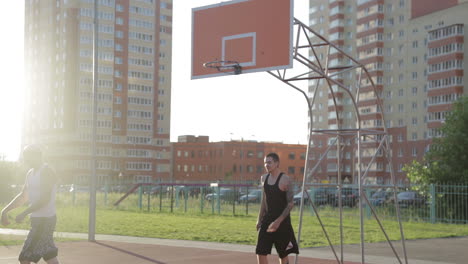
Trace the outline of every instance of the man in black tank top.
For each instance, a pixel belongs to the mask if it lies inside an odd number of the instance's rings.
[[[267,255],[271,253],[273,244],[278,252],[280,264],[289,264],[288,255],[292,253],[298,254],[299,252],[293,229],[291,224],[290,213],[293,207],[293,188],[290,178],[279,170],[279,156],[275,153],[269,153],[264,160],[264,165],[268,174],[262,176],[263,193],[262,200],[257,222],[258,237],[256,251],[258,264],[268,264]]]

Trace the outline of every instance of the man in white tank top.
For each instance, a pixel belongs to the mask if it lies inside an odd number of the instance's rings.
[[[58,264],[59,262],[57,258],[58,252],[53,240],[53,234],[56,222],[55,196],[57,185],[57,176],[53,170],[43,163],[41,150],[36,146],[28,146],[24,148],[22,155],[24,164],[29,168],[23,190],[1,211],[1,223],[4,225],[9,225],[8,212],[16,208],[21,206],[28,201],[30,205],[22,212],[16,216],[16,222],[21,223],[27,215],[31,214],[31,229],[20,253],[19,260],[21,264],[30,264],[31,262],[38,263],[42,257],[48,264]]]

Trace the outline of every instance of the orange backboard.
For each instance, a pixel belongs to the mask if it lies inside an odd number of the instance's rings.
[[[191,79],[208,78],[227,74],[216,69],[204,67],[205,63],[216,61],[237,61],[242,68],[242,73],[256,72],[280,69],[292,68],[293,31],[293,0],[234,0],[192,9],[192,64]]]

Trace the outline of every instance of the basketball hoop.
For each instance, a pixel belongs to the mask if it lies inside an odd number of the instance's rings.
[[[212,62],[207,62],[203,64],[203,67],[208,68],[216,69],[220,72],[227,73],[232,72],[236,75],[241,74],[242,72],[242,66],[236,61],[210,61]]]

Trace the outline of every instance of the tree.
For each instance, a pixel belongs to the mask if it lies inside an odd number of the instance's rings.
[[[459,221],[466,221],[468,218],[468,211],[467,209],[468,199],[466,195],[468,188],[468,97],[463,97],[454,103],[452,111],[446,117],[445,123],[440,129],[442,136],[434,139],[430,149],[425,155],[422,162],[414,161],[404,168],[411,183],[416,184],[418,191],[429,196],[429,187],[432,183],[435,189],[435,197],[431,197],[433,202],[438,209],[436,213],[446,212],[451,219]]]
[[[443,137],[435,138],[430,150],[426,155],[432,171],[431,183],[444,183],[448,182],[453,183],[468,184],[468,97],[465,96],[455,103],[451,112],[446,117],[445,123],[440,129]]]
[[[412,183],[440,183],[463,184],[468,184],[468,98],[466,96],[454,103],[452,111],[447,114],[445,122],[440,129],[442,136],[434,139],[429,151],[425,155],[422,163],[415,161],[412,164],[405,166],[404,170]]]

